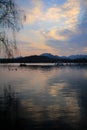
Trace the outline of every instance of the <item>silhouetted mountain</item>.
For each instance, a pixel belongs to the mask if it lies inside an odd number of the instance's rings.
[[[51,58],[44,56],[39,56],[35,55],[33,56],[29,56],[16,58],[2,59],[1,58],[0,63],[50,63],[55,62],[53,58]]]
[[[83,58],[87,59],[87,55],[75,55],[65,56],[61,56],[53,55],[49,53],[44,53],[39,56],[45,56],[50,58],[59,59],[63,58],[64,59],[78,59],[76,58],[80,59],[81,58],[82,59]]]
[[[60,58],[64,59],[68,59],[68,57],[64,56],[60,56]]]
[[[56,55],[52,55],[51,53],[44,53],[39,56],[43,56],[55,59],[59,59],[60,57]]]
[[[79,62],[84,63],[86,62],[87,64],[87,55],[77,55],[65,56],[61,56],[53,55],[49,53],[44,53],[40,55],[35,55],[23,57],[19,57],[6,59],[7,58],[3,59],[0,59],[0,63],[48,63],[63,62],[70,62],[81,63]]]
[[[84,58],[87,59],[87,55],[72,55],[68,56],[68,58],[73,59],[78,59],[76,58],[80,59]]]

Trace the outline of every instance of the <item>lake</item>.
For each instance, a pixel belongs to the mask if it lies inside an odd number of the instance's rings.
[[[7,114],[4,114],[4,118],[9,118],[10,122],[14,124],[13,122],[14,118],[17,122],[16,127],[23,129],[27,130],[32,129],[48,129],[79,130],[87,130],[87,66],[59,66],[61,67],[49,65],[51,66],[34,66],[22,67],[16,66],[0,65],[0,100],[1,104],[0,106],[4,106],[2,111]],[[12,108],[12,103],[16,102],[14,106],[16,106],[15,111],[13,106]],[[8,99],[10,99],[9,103],[7,103]],[[4,110],[4,108],[8,108],[8,110]],[[0,112],[2,116],[3,119],[3,115],[2,112]],[[14,97],[17,100],[13,100]],[[13,112],[16,111],[17,109],[17,112]],[[10,91],[11,94],[9,94]],[[10,97],[13,96],[13,98]],[[6,95],[7,92],[8,94]]]

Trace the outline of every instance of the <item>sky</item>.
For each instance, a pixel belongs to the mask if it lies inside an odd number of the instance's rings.
[[[19,49],[20,53],[21,56],[36,55],[38,55],[44,53],[51,53],[55,55],[65,55],[65,56],[77,54],[87,54],[87,0],[16,0],[16,2],[20,8],[24,15],[26,15],[26,21],[23,21],[23,28],[18,32],[16,37],[17,39],[17,45]]]

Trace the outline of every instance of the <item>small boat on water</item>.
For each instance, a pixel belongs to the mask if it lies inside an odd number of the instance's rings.
[[[20,66],[21,67],[23,67],[28,66],[24,63],[21,63]]]

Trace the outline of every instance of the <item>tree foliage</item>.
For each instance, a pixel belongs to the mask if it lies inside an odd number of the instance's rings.
[[[9,57],[12,57],[13,56],[13,52],[16,48],[17,50],[15,36],[16,31],[19,31],[21,23],[19,22],[21,21],[20,16],[20,11],[19,11],[17,6],[15,2],[15,0],[0,0],[0,50],[4,50],[6,55]],[[11,33],[8,33],[9,32]]]

